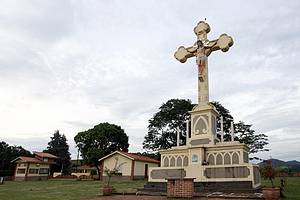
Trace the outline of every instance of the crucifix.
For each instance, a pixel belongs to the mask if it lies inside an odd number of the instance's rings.
[[[186,62],[187,59],[196,56],[196,62],[198,69],[198,101],[199,105],[204,105],[209,103],[209,96],[208,75],[208,66],[207,57],[214,51],[220,50],[224,52],[228,51],[231,46],[233,45],[233,41],[232,37],[231,37],[226,34],[221,34],[218,39],[213,40],[209,41],[207,38],[207,34],[210,32],[210,28],[209,24],[201,20],[194,29],[194,33],[195,33],[197,37],[197,41],[193,46],[185,48],[184,46],[180,46],[174,55],[176,59],[182,63]]]

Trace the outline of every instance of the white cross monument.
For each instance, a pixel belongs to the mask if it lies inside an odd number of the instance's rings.
[[[210,28],[206,22],[200,21],[194,29],[197,39],[196,43],[192,46],[186,48],[181,45],[175,53],[175,58],[183,63],[189,58],[196,57],[196,62],[198,69],[198,104],[190,111],[191,117],[191,129],[187,125],[187,129],[190,134],[186,134],[187,138],[185,145],[179,145],[179,137],[177,146],[167,149],[163,149],[159,151],[161,155],[161,167],[157,167],[149,168],[149,178],[145,188],[155,188],[159,191],[167,190],[166,179],[171,180],[181,179],[178,181],[193,181],[195,192],[203,192],[204,190],[217,191],[222,191],[222,189],[226,191],[253,191],[260,187],[260,179],[258,166],[251,164],[248,157],[249,149],[246,145],[234,140],[233,129],[233,124],[231,124],[232,141],[224,141],[221,133],[221,140],[217,139],[216,126],[218,113],[214,106],[209,103],[208,68],[207,57],[214,51],[220,50],[224,52],[228,51],[233,44],[233,38],[225,34],[221,34],[218,39],[209,41],[207,38]]]

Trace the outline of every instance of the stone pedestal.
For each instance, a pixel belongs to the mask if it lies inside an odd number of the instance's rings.
[[[191,138],[188,139],[188,145],[193,146],[204,146],[210,144],[215,144],[216,134],[216,118],[218,114],[214,106],[210,104],[205,104],[207,105],[199,105],[195,106],[191,112]]]
[[[181,179],[167,178],[167,196],[170,197],[180,197],[189,198],[193,197],[194,193],[194,178],[185,178]]]

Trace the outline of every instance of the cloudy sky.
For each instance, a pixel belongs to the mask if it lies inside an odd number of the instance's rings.
[[[192,30],[197,22],[206,18],[211,27],[210,39],[214,39],[224,32],[231,35],[235,42],[229,53],[215,52],[209,57],[210,100],[219,101],[230,110],[236,122],[241,120],[252,125],[254,129],[269,136],[271,151],[259,155],[263,158],[271,157],[286,160],[300,160],[300,59],[300,2],[296,1],[182,1],[178,0],[154,1],[86,1],[48,0],[50,1],[1,0],[0,19],[0,139],[12,144],[21,145],[32,151],[41,151],[46,147],[50,137],[57,128],[66,135],[72,151],[72,158],[76,157],[74,137],[78,132],[88,129],[101,122],[108,122],[121,125],[129,136],[131,152],[142,151],[143,138],[147,131],[148,121],[157,110],[161,104],[171,98],[180,98],[191,99],[195,104],[197,97],[197,70],[193,59],[184,64],[179,63],[172,55],[179,45],[189,46],[194,43],[196,38]]]

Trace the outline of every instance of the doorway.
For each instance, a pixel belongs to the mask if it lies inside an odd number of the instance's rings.
[[[145,164],[145,171],[144,178],[147,179],[148,177],[148,164]]]

